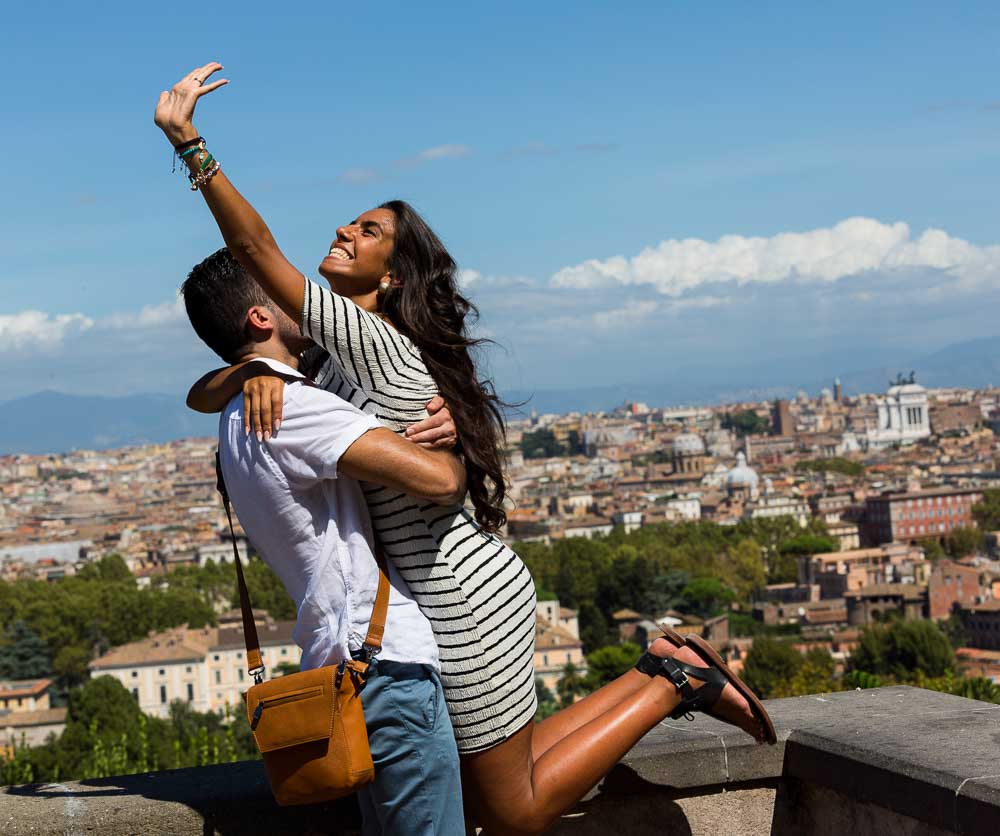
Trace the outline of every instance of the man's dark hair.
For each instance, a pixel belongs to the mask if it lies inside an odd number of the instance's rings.
[[[250,342],[246,322],[247,311],[254,306],[275,307],[269,297],[232,256],[227,248],[222,248],[194,267],[181,287],[187,313],[192,326],[200,338],[227,363],[236,363]]]

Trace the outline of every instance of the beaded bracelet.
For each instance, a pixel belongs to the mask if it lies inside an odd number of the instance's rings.
[[[221,170],[221,166],[218,161],[214,161],[210,168],[200,171],[196,174],[189,174],[190,188],[192,191],[196,191],[203,187]]]

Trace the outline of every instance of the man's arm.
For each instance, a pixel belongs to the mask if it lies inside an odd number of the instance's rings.
[[[398,436],[388,429],[381,428],[368,431],[356,440],[339,458],[338,471],[351,477],[396,489],[410,495],[421,497],[442,505],[452,505],[462,503],[466,490],[466,471],[460,460],[449,452],[424,449]]]

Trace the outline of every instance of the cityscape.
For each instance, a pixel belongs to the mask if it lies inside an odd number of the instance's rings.
[[[838,381],[815,396],[802,392],[795,399],[670,409],[629,402],[608,413],[533,414],[510,422],[507,434],[510,505],[505,535],[533,570],[539,590],[535,660],[542,713],[577,698],[618,666],[659,634],[660,624],[708,638],[749,678],[755,675],[754,650],[774,642],[821,669],[820,685],[839,688],[877,676],[851,663],[865,630],[908,622],[938,624],[955,652],[946,674],[974,684],[981,699],[1000,698],[1000,610],[1000,445],[1000,389],[925,389],[911,373],[891,381],[883,393],[845,395]],[[44,455],[12,455],[0,459],[0,576],[6,588],[54,589],[116,559],[128,584],[148,592],[187,589],[198,576],[200,616],[184,610],[131,642],[93,641],[74,681],[57,663],[53,647],[31,677],[10,676],[24,659],[9,651],[19,635],[31,631],[32,612],[5,624],[5,679],[0,685],[0,729],[3,746],[31,749],[58,738],[67,725],[67,683],[112,676],[147,716],[168,720],[176,703],[222,716],[238,707],[245,686],[242,627],[234,606],[233,551],[213,472],[215,439],[201,438],[156,445]],[[641,536],[685,538],[690,531],[748,532],[749,551],[722,544],[720,559],[701,567],[676,561],[650,575],[655,586],[680,571],[672,597],[618,598],[618,607],[598,587],[589,600],[559,581],[560,550],[647,543]],[[294,612],[278,604],[256,610],[265,661],[270,676],[297,669],[299,652],[291,637]],[[793,694],[802,665],[794,661],[757,685],[769,696]],[[267,571],[238,527],[237,550],[258,574]],[[931,680],[945,670],[915,673]]]

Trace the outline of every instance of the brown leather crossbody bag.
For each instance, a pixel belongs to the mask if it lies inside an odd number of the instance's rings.
[[[384,553],[376,546],[376,558],[379,568],[379,583],[368,632],[363,647],[363,660],[352,660],[284,676],[266,682],[256,627],[235,538],[230,507],[219,459],[216,453],[217,486],[222,497],[231,532],[244,631],[248,672],[255,683],[244,695],[246,714],[261,754],[272,791],[279,805],[307,804],[331,800],[351,793],[373,780],[374,770],[360,695],[372,657],[381,649],[389,596],[389,587]]]

